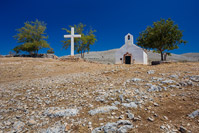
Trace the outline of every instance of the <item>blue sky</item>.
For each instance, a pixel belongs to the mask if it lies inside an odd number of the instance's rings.
[[[120,48],[124,43],[124,37],[128,32],[134,35],[134,43],[136,43],[136,39],[141,31],[145,30],[148,25],[152,25],[153,21],[159,21],[161,17],[166,19],[170,18],[175,21],[175,24],[178,24],[180,29],[184,31],[183,36],[184,40],[188,41],[187,45],[181,44],[179,49],[170,52],[180,54],[182,53],[199,52],[199,45],[198,41],[199,31],[199,10],[198,8],[199,4],[198,0],[55,0],[0,0],[0,54],[4,55],[9,53],[15,46],[19,45],[13,37],[17,33],[15,29],[21,28],[24,24],[25,21],[34,21],[38,19],[47,23],[47,28],[46,32],[49,36],[48,42],[55,51],[55,54],[59,56],[70,54],[70,50],[66,50],[62,48],[61,41],[66,33],[61,28],[68,28],[69,25],[77,24],[81,22],[97,30],[96,35],[98,41],[91,47],[91,51],[99,51]],[[41,53],[46,51],[46,49],[40,51]]]

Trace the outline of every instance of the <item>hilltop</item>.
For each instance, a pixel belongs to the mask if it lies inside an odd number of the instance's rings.
[[[112,50],[102,51],[92,51],[88,53],[85,53],[85,57],[84,57],[85,59],[90,61],[94,61],[107,64],[107,63],[114,64],[115,60],[115,52],[120,49],[110,49]],[[199,60],[199,53],[187,53],[185,54],[171,54],[171,56],[167,56],[167,60],[170,61],[181,61],[186,62],[186,61],[190,62],[194,62]],[[149,62],[153,61],[157,61],[160,60],[160,54],[156,53],[151,52],[153,51],[148,51],[147,54],[148,54]],[[80,57],[80,54],[75,55],[78,57]],[[63,58],[67,56],[65,56],[60,57]]]

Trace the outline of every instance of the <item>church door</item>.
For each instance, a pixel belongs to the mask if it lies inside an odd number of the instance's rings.
[[[132,55],[131,54],[127,52],[127,53],[123,55],[123,63],[126,64],[132,64],[133,63],[132,60]]]
[[[125,56],[125,64],[131,64],[131,56]]]

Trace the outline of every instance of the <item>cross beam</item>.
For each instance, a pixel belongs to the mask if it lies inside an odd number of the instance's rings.
[[[76,34],[75,36],[74,31],[74,27],[71,27],[71,35],[64,35],[64,38],[71,38],[71,56],[74,56],[74,38],[76,37],[77,38],[81,38],[81,35],[80,34]]]

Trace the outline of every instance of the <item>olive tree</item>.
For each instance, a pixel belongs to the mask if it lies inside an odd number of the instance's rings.
[[[75,38],[74,41],[74,47],[76,51],[76,52],[81,54],[81,58],[84,58],[84,54],[85,52],[89,52],[90,50],[90,46],[94,44],[96,41],[96,37],[94,33],[97,31],[91,28],[87,28],[86,25],[85,25],[81,23],[77,24],[79,25],[68,26],[70,27],[74,27],[75,33],[80,34],[81,34],[81,38]],[[67,49],[69,48],[71,44],[71,40],[70,39],[66,39],[62,41],[63,48]],[[69,34],[71,34],[71,30],[66,28],[61,29],[64,30]]]
[[[187,42],[182,39],[183,33],[182,35],[183,31],[181,31],[178,27],[178,25],[174,24],[174,20],[173,22],[170,18],[168,20],[162,19],[159,21],[153,23],[153,26],[148,26],[144,31],[140,33],[138,38],[137,39],[137,45],[138,45],[146,49],[152,49],[156,52],[160,53],[161,55],[161,61],[164,61],[163,54],[171,54],[167,51],[179,48],[178,45],[182,43],[186,43]]]
[[[33,21],[30,22],[28,21],[24,23],[24,27],[22,27],[18,29],[17,30],[18,33],[14,37],[20,45],[16,46],[13,50],[17,53],[19,53],[21,51],[25,51],[31,53],[29,54],[33,53],[38,54],[38,51],[43,48],[48,48],[50,47],[46,40],[48,37],[45,32],[46,28],[46,24],[44,22],[37,20],[33,22]]]

